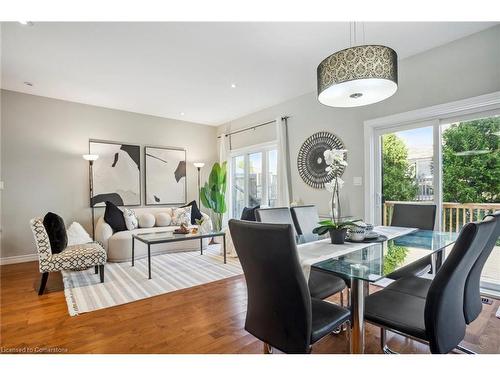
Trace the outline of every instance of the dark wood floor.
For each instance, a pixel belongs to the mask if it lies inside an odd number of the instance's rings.
[[[73,317],[69,317],[59,274],[52,274],[48,284],[53,291],[39,297],[33,289],[39,278],[36,262],[1,266],[1,305],[0,320],[1,326],[0,345],[4,353],[12,348],[21,352],[25,350],[77,353],[262,353],[262,343],[243,329],[246,306],[246,289],[243,277],[239,276],[131,303]],[[494,301],[493,305],[484,305],[482,314],[468,329],[463,345],[475,351],[483,353],[500,353],[500,320],[494,317],[500,301]],[[330,335],[314,346],[313,353],[348,353],[348,343],[346,333]],[[389,335],[389,343],[394,350],[407,353],[428,353],[426,346],[395,335]],[[367,325],[366,353],[379,353],[379,330],[373,326]]]

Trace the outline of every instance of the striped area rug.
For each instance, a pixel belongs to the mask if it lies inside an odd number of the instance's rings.
[[[148,279],[147,257],[136,261],[133,268],[130,262],[116,263],[107,263],[105,267],[105,283],[99,283],[99,276],[94,274],[94,269],[83,271],[62,271],[66,299],[70,316],[73,316],[83,313],[98,310],[143,299],[178,290],[195,286],[242,274],[242,270],[237,258],[227,258],[227,264],[224,264],[219,249],[220,245],[210,245],[201,256],[199,252],[183,252],[159,255],[151,257],[152,271],[152,280]]]

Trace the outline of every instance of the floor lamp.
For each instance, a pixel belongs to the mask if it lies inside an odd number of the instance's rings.
[[[95,233],[94,212],[94,205],[92,201],[93,195],[93,165],[94,161],[98,159],[100,155],[94,154],[86,154],[82,155],[83,159],[88,161],[89,163],[89,200],[91,209],[92,229],[92,238],[95,242]]]
[[[205,164],[206,163],[200,162],[195,162],[194,165],[197,169],[198,173],[198,208],[201,209],[200,201],[200,197],[201,193],[200,194],[201,187],[200,178],[200,174],[201,168],[203,168]]]

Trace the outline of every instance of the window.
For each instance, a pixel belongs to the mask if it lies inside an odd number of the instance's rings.
[[[234,218],[240,218],[244,207],[253,207],[257,205],[264,207],[274,207],[277,203],[277,154],[276,145],[271,145],[256,147],[242,151],[233,152],[231,160],[231,216]]]

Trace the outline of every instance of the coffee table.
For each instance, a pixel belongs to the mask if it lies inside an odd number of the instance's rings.
[[[184,241],[198,239],[200,240],[200,252],[203,256],[203,238],[223,237],[223,250],[224,264],[226,264],[226,233],[221,231],[215,231],[207,233],[185,234],[177,234],[170,231],[164,231],[162,232],[153,232],[137,234],[132,234],[132,266],[134,266],[134,250],[135,240],[141,241],[147,245],[148,249],[148,278],[151,279],[151,245],[163,243]]]

